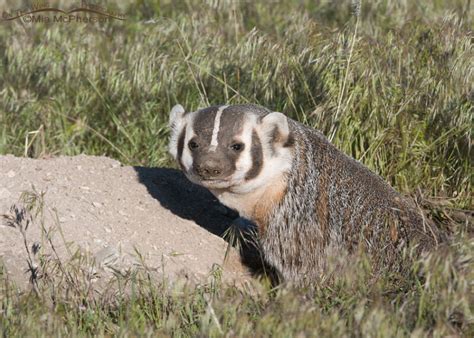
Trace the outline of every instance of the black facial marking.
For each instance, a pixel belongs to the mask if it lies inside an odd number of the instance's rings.
[[[262,168],[263,162],[263,156],[262,145],[259,137],[255,130],[253,130],[252,135],[252,144],[251,148],[252,166],[248,173],[246,175],[245,179],[248,180],[255,178],[260,172]]]
[[[194,132],[202,145],[209,145],[211,141],[214,124],[216,115],[219,109],[219,106],[214,106],[200,110],[194,120]]]
[[[186,129],[186,124],[182,129],[180,134],[178,138],[177,151],[177,158],[179,163],[181,167],[184,167],[182,161],[182,155],[184,146],[184,142]]]
[[[221,117],[218,138],[218,142],[219,146],[225,147],[229,146],[233,143],[235,143],[234,136],[240,134],[242,130],[244,118],[244,111],[240,109],[236,109],[236,106],[231,106],[224,109]]]

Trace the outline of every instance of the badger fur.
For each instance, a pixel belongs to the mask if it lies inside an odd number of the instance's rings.
[[[342,257],[362,249],[381,265],[389,266],[408,244],[417,243],[420,248],[432,247],[438,240],[438,234],[409,201],[403,198],[377,175],[358,162],[339,151],[319,132],[278,113],[256,105],[215,106],[188,113],[181,105],[175,105],[170,114],[171,137],[168,149],[189,180],[207,188],[225,205],[239,212],[240,216],[257,224],[259,242],[267,262],[275,268],[286,282],[298,284],[311,282],[323,272],[328,261],[335,257]]]

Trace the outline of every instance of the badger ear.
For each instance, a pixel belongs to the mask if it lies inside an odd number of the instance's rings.
[[[176,104],[171,110],[169,116],[169,121],[168,125],[171,130],[171,132],[168,147],[168,151],[176,161],[177,160],[179,143],[180,141],[180,136],[184,131],[183,118],[186,112],[184,108],[180,104]]]
[[[272,142],[284,145],[287,143],[290,137],[290,132],[287,117],[283,114],[279,112],[272,112],[262,118],[261,123],[263,132],[265,136],[269,138]]]
[[[171,110],[169,115],[169,127],[173,129],[174,129],[179,125],[179,121],[182,119],[186,112],[182,105],[178,104],[176,104]]]

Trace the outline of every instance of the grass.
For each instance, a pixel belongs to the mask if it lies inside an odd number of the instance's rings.
[[[450,245],[442,255],[433,255],[412,262],[408,276],[389,275],[374,281],[362,257],[357,267],[335,279],[324,279],[306,291],[265,287],[258,293],[221,285],[218,276],[210,277],[210,284],[197,287],[174,287],[147,282],[146,275],[131,280],[136,286],[132,296],[87,299],[81,292],[69,298],[59,293],[51,304],[50,282],[43,285],[44,294],[18,295],[5,284],[0,290],[0,325],[4,336],[92,335],[265,336],[419,336],[474,335],[472,268],[473,251],[472,204],[472,147],[474,78],[472,38],[473,14],[470,1],[363,1],[357,18],[349,1],[326,1],[236,2],[231,1],[183,2],[121,2],[121,10],[127,14],[126,22],[113,21],[102,25],[66,24],[22,24],[18,21],[0,24],[0,154],[36,157],[79,154],[106,155],[132,165],[173,166],[166,152],[168,111],[177,101],[190,110],[218,103],[257,103],[285,113],[326,133],[340,149],[363,162],[403,193],[417,195],[428,214],[451,234]],[[16,8],[18,4],[0,0],[0,9]]]

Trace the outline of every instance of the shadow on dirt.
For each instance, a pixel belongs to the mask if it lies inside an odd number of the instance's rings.
[[[141,184],[145,185],[150,195],[159,201],[162,206],[181,218],[192,220],[200,226],[213,234],[223,238],[229,242],[229,236],[223,236],[235,220],[239,216],[237,212],[228,208],[220,203],[207,189],[192,183],[187,179],[181,171],[175,169],[163,168],[134,167]],[[240,252],[242,263],[249,268],[252,273],[257,276],[264,274],[269,275],[270,279],[275,282],[276,278],[271,268],[264,264],[261,254],[253,245],[240,240]]]
[[[225,231],[231,224],[233,220],[238,217],[238,214],[223,205],[206,189],[192,183],[178,170],[166,168],[157,168],[133,167],[139,176],[139,182],[145,185],[151,196],[159,201],[162,206],[178,216],[193,221],[210,232],[218,236],[222,237]]]

